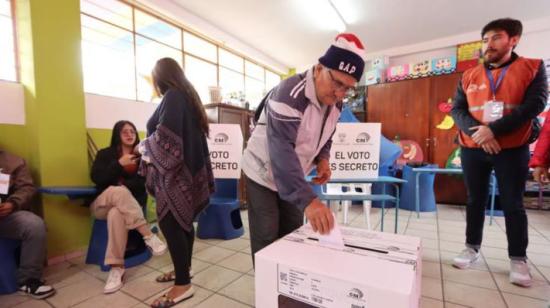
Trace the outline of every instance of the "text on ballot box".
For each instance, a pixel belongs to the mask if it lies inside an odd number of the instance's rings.
[[[208,144],[213,172],[215,178],[240,178],[241,174],[241,161],[243,149],[243,138],[241,128],[241,126],[236,124],[209,124],[210,132],[208,140]]]
[[[338,123],[334,134],[332,138],[330,165],[332,173],[331,177],[335,179],[342,178],[372,178],[378,176],[380,145],[381,123]]]

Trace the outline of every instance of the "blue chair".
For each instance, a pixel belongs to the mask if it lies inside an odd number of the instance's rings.
[[[381,135],[380,148],[379,171],[379,176],[395,176],[395,167],[394,169],[395,162],[399,157],[402,151],[400,147],[388,139]],[[384,184],[380,183],[374,183],[372,186],[372,194],[382,194]],[[395,195],[395,191],[394,187],[390,185],[386,185],[385,193],[391,195]],[[373,207],[381,207],[382,202],[378,201],[375,201],[371,203]],[[386,208],[394,206],[394,203],[390,203],[386,202],[385,207]]]
[[[8,294],[16,292],[18,288],[17,283],[16,275],[18,266],[19,256],[19,249],[22,241],[12,239],[0,238],[0,294]]]
[[[210,197],[210,203],[207,207],[199,216],[197,231],[197,237],[203,239],[209,239],[214,238],[227,240],[237,238],[244,234],[244,229],[240,214],[240,203],[237,196],[238,179],[216,179],[216,192]]]
[[[88,248],[86,260],[86,264],[95,264],[99,265],[102,271],[109,271],[111,267],[108,265],[104,264],[105,257],[108,240],[108,229],[106,220],[95,219],[93,225],[91,236]],[[137,248],[131,249],[127,246],[124,262],[124,266],[128,268],[139,265],[149,260],[152,255],[148,248],[144,245],[137,245]],[[140,234],[134,230],[130,230],[128,236],[128,242],[143,242]]]
[[[86,264],[95,264],[99,265],[102,271],[109,271],[111,267],[108,265],[104,264],[105,255],[108,242],[108,228],[106,220],[94,219],[86,260]],[[153,256],[149,250],[145,245],[141,235],[135,230],[130,230],[128,234],[128,240],[124,260],[124,266],[128,268],[139,265],[149,260]],[[151,232],[157,233],[159,230],[154,227]],[[144,208],[144,214],[146,217],[146,211]]]
[[[420,181],[419,190],[420,191],[419,198],[420,202],[419,203],[421,212],[427,212],[436,211],[436,205],[434,191],[433,189],[434,185],[435,173],[424,173],[419,175],[419,183]],[[400,203],[400,208],[412,211],[415,211],[415,200],[416,179],[415,175],[412,171],[413,167],[404,164],[403,169],[402,178],[408,182],[402,185]],[[437,168],[437,165],[427,165],[418,168]]]

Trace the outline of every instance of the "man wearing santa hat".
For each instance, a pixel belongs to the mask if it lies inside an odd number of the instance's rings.
[[[334,219],[330,210],[317,197],[305,178],[316,166],[317,175],[313,182],[324,185],[330,178],[331,174],[329,164],[331,141],[342,107],[342,99],[353,90],[364,72],[364,46],[354,34],[344,33],[336,36],[335,40],[316,65],[307,71],[284,80],[269,92],[263,102],[257,125],[248,141],[243,157],[243,172],[247,175],[246,185],[249,210],[249,223],[252,255],[266,246],[301,226],[304,213],[314,230],[326,235],[333,228]]]

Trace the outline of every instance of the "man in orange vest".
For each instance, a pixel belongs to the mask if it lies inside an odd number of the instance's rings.
[[[548,94],[544,64],[541,60],[520,57],[513,51],[520,39],[522,32],[522,23],[517,20],[506,18],[492,21],[484,27],[481,33],[483,41],[482,47],[484,63],[465,71],[459,84],[451,113],[459,128],[459,139],[461,146],[461,158],[468,198],[466,221],[466,248],[454,260],[453,266],[462,269],[467,268],[479,258],[488,193],[490,173],[494,170],[498,183],[501,204],[504,211],[510,261],[510,282],[523,287],[531,287],[532,279],[527,262],[526,250],[528,243],[528,226],[526,213],[523,207],[523,195],[528,174],[528,164],[530,157],[528,144],[536,138],[537,132],[533,124],[538,114],[544,110]]]

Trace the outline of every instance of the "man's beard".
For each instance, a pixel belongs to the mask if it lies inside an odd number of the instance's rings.
[[[491,49],[487,49],[484,55],[484,61],[487,63],[492,63],[490,64],[498,63],[507,53],[507,51],[505,50],[497,51],[499,50]],[[490,55],[490,56],[486,53],[491,50]]]

